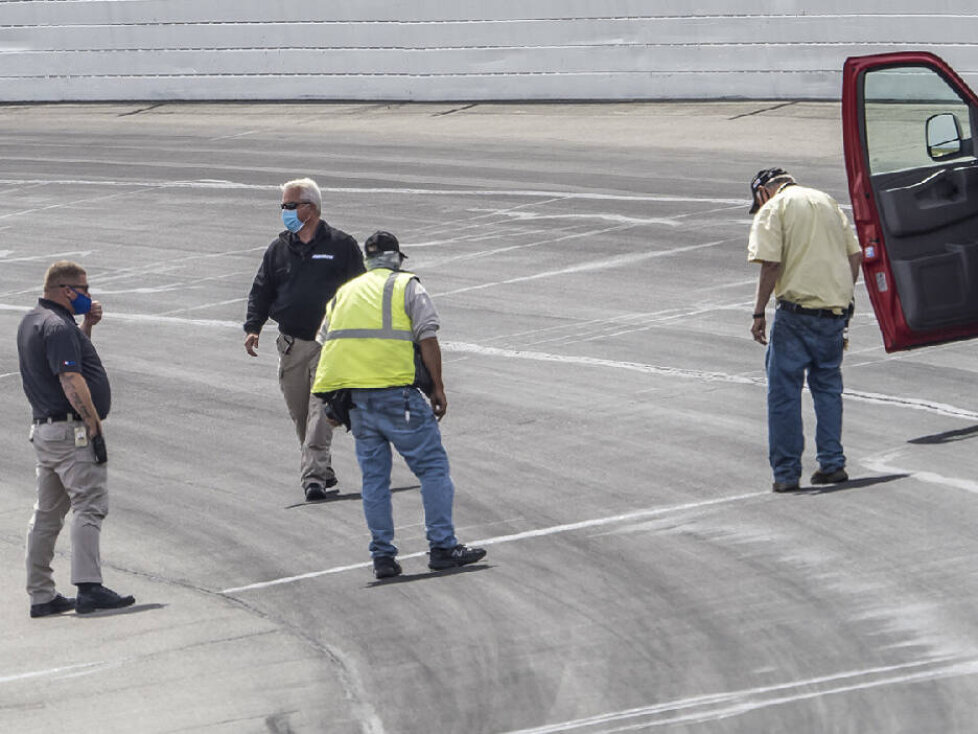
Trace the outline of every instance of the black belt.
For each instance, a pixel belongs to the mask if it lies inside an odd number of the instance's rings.
[[[42,418],[35,418],[33,421],[34,424],[50,423],[72,421],[79,421],[81,420],[80,416],[74,413],[69,413],[65,414],[61,414]]]
[[[777,308],[790,312],[805,315],[809,315],[824,318],[843,319],[848,315],[844,309],[842,313],[836,313],[830,309],[813,309],[805,308],[797,304],[783,300],[778,300],[777,304]]]

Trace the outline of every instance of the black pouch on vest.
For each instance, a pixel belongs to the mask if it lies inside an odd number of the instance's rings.
[[[351,430],[350,410],[355,407],[352,400],[352,394],[350,389],[341,389],[325,393],[315,393],[324,403],[324,409],[326,417],[335,421],[345,426],[347,431]]]

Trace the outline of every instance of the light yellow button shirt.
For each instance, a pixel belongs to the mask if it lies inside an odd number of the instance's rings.
[[[849,256],[860,252],[860,247],[846,214],[832,197],[818,190],[798,185],[791,185],[782,188],[756,212],[749,235],[748,261],[752,263],[765,261],[781,263],[781,270],[774,289],[775,297],[812,309],[833,309],[838,313],[847,308],[853,297],[854,285]]]

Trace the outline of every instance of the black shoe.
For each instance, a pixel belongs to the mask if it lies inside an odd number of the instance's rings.
[[[327,487],[332,487],[336,485],[337,481],[335,477],[326,482],[325,486],[319,483],[311,483],[305,487],[305,493],[306,501],[319,501],[324,500],[330,495],[338,493],[338,489],[327,491]]]
[[[453,548],[430,548],[428,567],[433,570],[441,570],[464,566],[481,560],[486,554],[486,550],[479,548],[470,548],[459,543]]]
[[[127,607],[135,603],[134,596],[122,596],[103,586],[99,585],[87,591],[79,590],[75,607],[77,614],[88,614],[100,609],[115,609]]]
[[[66,598],[62,594],[58,593],[53,599],[47,602],[38,604],[32,604],[30,610],[30,615],[33,619],[62,613],[75,609],[76,601],[74,598]]]
[[[826,484],[833,484],[848,481],[849,477],[844,468],[841,468],[829,473],[819,470],[813,473],[811,477],[811,483],[815,485]]]
[[[793,491],[800,489],[799,483],[797,481],[793,482],[781,482],[775,481],[772,486],[772,490],[777,493]]]
[[[400,565],[393,556],[375,556],[373,562],[374,574],[377,579],[391,578],[402,574],[402,569]]]

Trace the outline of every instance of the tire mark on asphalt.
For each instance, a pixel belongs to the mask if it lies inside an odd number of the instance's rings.
[[[511,730],[505,734],[560,734],[573,731],[591,731],[607,734],[680,724],[703,723],[742,715],[761,709],[811,699],[882,687],[932,681],[944,678],[978,675],[978,660],[956,660],[944,658],[846,672],[769,686],[699,696],[531,728]],[[847,685],[830,685],[850,681]]]
[[[771,492],[756,492],[752,493],[666,507],[657,507],[605,517],[552,526],[511,534],[472,541],[471,545],[479,546],[494,545],[586,529],[689,510],[769,496]],[[242,593],[319,577],[372,566],[372,562],[361,562],[292,576],[225,589],[218,593],[231,596]],[[428,553],[424,551],[398,556],[402,560],[423,557]]]

